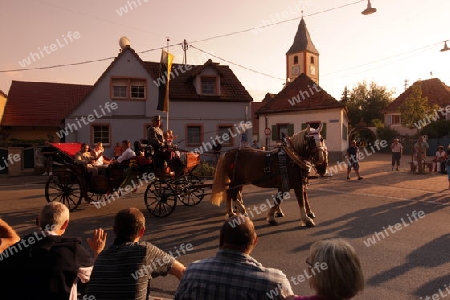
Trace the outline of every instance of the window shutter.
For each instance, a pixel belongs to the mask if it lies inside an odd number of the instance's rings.
[[[346,127],[343,123],[342,126],[342,139],[346,141],[347,139],[348,134],[348,130],[347,125]]]
[[[278,134],[277,125],[272,125],[271,132],[272,130],[272,141],[277,141],[278,139]]]
[[[288,124],[288,136],[292,136],[294,133],[294,124]]]
[[[301,130],[302,130],[306,129],[307,125],[307,123],[301,123]]]
[[[327,123],[322,123],[323,125],[322,124],[321,136],[325,139],[326,139],[327,129]]]

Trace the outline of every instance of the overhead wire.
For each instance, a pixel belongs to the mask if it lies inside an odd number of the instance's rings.
[[[190,47],[230,64],[261,75],[275,79],[284,81],[284,79],[262,72],[256,70],[234,62],[201,49],[192,45],[193,44],[244,33],[253,31],[257,28],[254,27],[231,32],[189,42]],[[40,67],[0,70],[0,73],[39,70],[43,70],[71,66],[88,64],[96,62],[100,62],[113,59],[117,57],[107,57],[102,59],[88,60],[79,62]],[[350,70],[373,64],[382,61],[424,49],[434,46],[439,43],[435,43],[421,48],[415,49],[389,57],[374,61],[364,64],[344,69],[341,69],[337,71],[323,74],[325,76]],[[353,2],[305,15],[307,17],[313,16],[357,4],[366,1],[364,0],[358,0]],[[300,18],[299,17],[292,18],[258,26],[259,29],[273,26],[297,20]],[[141,54],[155,51],[174,46],[182,45],[184,43],[177,43],[140,51],[136,51],[136,53]],[[45,2],[41,0],[35,0],[38,2],[61,9],[65,9],[91,17],[93,16],[70,9],[69,9]],[[381,67],[383,66],[379,66],[371,69],[370,70]],[[109,22],[107,19],[102,21]],[[362,72],[368,72],[366,70]]]
[[[114,57],[101,58],[103,59],[90,60],[74,63],[61,64],[57,65],[41,67],[29,68],[24,68],[4,70],[0,70],[0,73],[39,70],[57,68],[63,67],[67,66],[80,65],[114,59]],[[244,33],[249,32],[255,30],[255,27],[245,29],[228,33],[217,35],[211,37],[193,41],[189,43],[191,45],[195,43],[203,42],[225,37]],[[359,0],[347,4],[316,12],[306,15],[307,17],[316,15],[338,9],[348,6],[357,4],[366,0]],[[59,9],[63,9],[90,17],[94,17],[87,14],[83,13],[70,9],[62,7],[57,5],[51,4],[41,0],[34,0],[36,1]],[[273,26],[288,22],[300,19],[297,17],[288,19],[263,25],[264,26],[258,26],[258,28],[264,28]],[[182,45],[182,43],[177,43],[156,48],[145,50],[136,53],[146,53],[154,51],[163,49],[167,47]],[[111,21],[106,20],[98,19],[107,22]]]

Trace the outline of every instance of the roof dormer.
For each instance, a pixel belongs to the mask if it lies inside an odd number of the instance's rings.
[[[198,66],[196,70],[193,70],[192,76],[194,77],[194,85],[196,89],[197,94],[201,96],[221,96],[221,82],[222,74],[217,67],[218,63],[213,63],[210,58],[204,65]]]

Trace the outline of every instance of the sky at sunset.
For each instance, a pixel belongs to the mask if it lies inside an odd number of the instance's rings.
[[[75,1],[59,0],[3,0],[0,15],[2,49],[0,53],[0,89],[7,94],[12,80],[70,83],[93,85],[119,52],[119,38],[125,35],[130,41],[131,46],[144,61],[159,61],[162,47],[166,47],[168,37],[170,45],[169,51],[174,54],[176,63],[183,63],[182,43],[185,38],[190,45],[187,51],[187,64],[203,64],[209,57],[215,62],[229,66],[256,101],[261,101],[267,92],[276,93],[282,89],[286,74],[285,55],[293,41],[302,13],[313,42],[320,53],[320,86],[338,100],[346,86],[351,90],[359,81],[373,82],[393,90],[396,97],[404,90],[405,80],[411,84],[420,79],[438,78],[450,86],[450,51],[441,52],[445,40],[450,39],[450,0],[371,0],[372,5],[378,12],[367,16],[360,14],[367,6],[367,0],[232,0],[219,2],[203,0],[180,1],[126,0],[79,0]],[[28,69],[51,67],[45,69],[18,71],[24,68]]]

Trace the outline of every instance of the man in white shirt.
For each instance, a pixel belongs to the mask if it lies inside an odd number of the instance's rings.
[[[135,152],[131,149],[131,143],[129,140],[125,140],[123,141],[122,142],[122,147],[123,151],[121,155],[117,158],[117,162],[120,163],[121,163],[124,161],[131,159],[131,158],[136,156]]]

